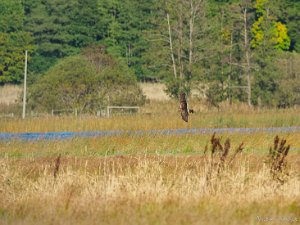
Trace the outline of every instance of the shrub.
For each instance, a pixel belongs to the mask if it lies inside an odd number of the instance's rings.
[[[145,98],[142,93],[133,74],[126,65],[121,62],[114,59],[109,55],[105,53],[104,48],[97,47],[86,49],[81,55],[69,57],[61,61],[47,72],[47,73],[35,82],[30,88],[29,102],[32,108],[42,110],[60,109],[69,108],[76,108],[81,112],[90,112],[95,111],[102,106],[109,105],[141,105],[145,103]]]

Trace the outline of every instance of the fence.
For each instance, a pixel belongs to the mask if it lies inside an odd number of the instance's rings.
[[[136,106],[106,106],[100,108],[95,112],[94,113],[90,112],[84,112],[77,109],[52,109],[50,113],[46,113],[36,112],[31,111],[26,113],[26,117],[34,117],[55,116],[59,116],[72,115],[76,117],[79,116],[87,115],[89,116],[94,115],[98,117],[105,117],[109,118],[113,115],[130,115],[138,113],[140,113],[140,107]],[[10,114],[0,114],[0,118],[16,118],[21,117],[21,115],[12,113],[8,113]]]
[[[114,113],[117,114],[130,114],[139,113],[140,111],[140,107],[136,106],[107,106],[106,109],[107,107],[106,117],[110,117],[112,113],[112,110],[119,110],[119,113]]]
[[[9,113],[7,114],[0,114],[0,118],[11,118],[15,117],[15,114],[13,113]]]
[[[51,113],[52,116],[57,115],[66,114],[70,114],[68,115],[72,114],[76,116],[78,115],[78,110],[76,109],[53,109],[52,108]]]

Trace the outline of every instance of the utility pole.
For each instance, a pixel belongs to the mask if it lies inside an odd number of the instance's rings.
[[[28,52],[26,49],[25,54],[25,60],[24,75],[24,89],[23,93],[24,91],[23,96],[23,109],[22,118],[25,119],[26,111],[26,99],[27,83],[27,64]]]

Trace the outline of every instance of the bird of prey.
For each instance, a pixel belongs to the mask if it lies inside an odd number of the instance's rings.
[[[188,119],[189,113],[194,113],[194,110],[192,109],[188,109],[188,107],[186,99],[185,93],[181,92],[180,95],[180,99],[179,97],[180,103],[179,108],[181,112],[181,116],[184,121],[187,122],[188,122]]]

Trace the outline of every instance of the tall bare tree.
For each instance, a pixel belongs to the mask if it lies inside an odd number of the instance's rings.
[[[244,29],[244,48],[245,58],[246,64],[244,68],[245,68],[245,73],[247,81],[247,98],[248,106],[251,107],[252,107],[251,98],[251,75],[250,54],[250,44],[248,34],[248,23],[247,14],[247,10],[246,6],[243,10]]]
[[[196,28],[196,20],[200,18],[201,13],[201,9],[203,9],[204,0],[177,0],[173,1],[167,0],[165,2],[167,23],[168,29],[168,39],[170,52],[170,56],[173,70],[173,74],[175,79],[174,84],[177,85],[177,93],[171,93],[176,96],[179,92],[179,89],[189,90],[190,88],[189,80],[193,77],[193,67],[195,62],[194,57],[194,53],[196,38],[195,32]]]

